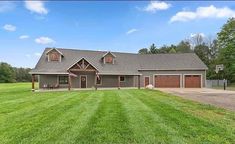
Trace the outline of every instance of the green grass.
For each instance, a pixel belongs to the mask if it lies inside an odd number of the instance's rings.
[[[235,143],[235,113],[233,112],[207,105],[201,104],[183,99],[179,97],[172,96],[158,91],[148,90],[112,90],[57,92],[30,92],[30,83],[23,83],[19,84],[0,84],[0,143],[7,143],[11,144],[18,143],[26,144],[47,143],[122,143],[191,143]]]

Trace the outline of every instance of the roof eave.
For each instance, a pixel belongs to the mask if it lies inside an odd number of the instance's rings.
[[[44,74],[62,74],[66,75],[70,73],[64,72],[29,72],[29,74],[43,75]]]
[[[176,71],[185,70],[208,70],[208,68],[193,68],[189,69],[188,68],[184,69],[138,69],[138,71],[146,71],[150,70],[155,71],[169,71],[178,70]]]

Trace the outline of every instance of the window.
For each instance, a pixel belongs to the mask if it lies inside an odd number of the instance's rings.
[[[113,63],[113,57],[111,56],[106,56],[105,58],[105,62],[108,63]]]
[[[101,77],[97,77],[96,79],[96,83],[97,85],[101,85],[102,84],[101,81],[102,81]]]
[[[60,57],[60,56],[61,55],[56,52],[52,52],[49,54],[50,60],[51,61],[59,61]]]
[[[125,77],[124,76],[120,76],[120,82],[124,82],[125,81]]]
[[[59,84],[68,84],[68,76],[59,76]]]

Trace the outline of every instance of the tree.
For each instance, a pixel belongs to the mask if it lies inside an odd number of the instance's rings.
[[[176,53],[176,50],[173,48],[171,48],[169,52],[170,53]]]
[[[13,68],[11,67],[12,66],[6,63],[2,62],[0,64],[0,83],[6,83],[15,82],[15,77]]]
[[[216,72],[215,73],[215,68],[217,64],[221,64],[218,61],[218,53],[219,55],[217,40],[215,39],[213,40],[209,40],[208,43],[209,50],[209,54],[208,58],[209,58],[207,74],[207,78],[210,79],[216,79],[218,78]]]
[[[224,72],[225,78],[229,79],[227,80],[235,81],[235,44],[235,18],[231,18],[226,22],[228,23],[224,24],[221,30],[218,34],[218,40],[219,52],[218,61],[222,64],[224,64]]]
[[[29,74],[30,68],[14,68],[15,75],[16,77],[16,81],[19,82],[30,82],[31,80],[31,75]]]
[[[176,48],[176,52],[179,53],[191,53],[192,52],[191,47],[189,42],[185,41],[181,41],[177,46]]]
[[[146,48],[143,48],[139,50],[138,53],[141,54],[148,54],[149,52],[150,51]]]
[[[199,45],[203,45],[203,43],[207,43],[204,41],[206,41],[205,37],[203,33],[199,33],[195,34],[192,34],[190,39],[189,40],[190,44],[192,45],[193,49],[197,46]]]
[[[156,44],[152,44],[149,49],[149,52],[152,54],[157,54],[158,52],[158,50],[156,46],[154,45]]]
[[[176,49],[176,46],[175,45],[167,46],[168,45],[163,45],[160,49],[159,47],[158,53],[168,53],[172,50],[170,49]]]
[[[204,43],[196,46],[195,45],[194,51],[201,60],[208,66],[209,66],[209,47]]]

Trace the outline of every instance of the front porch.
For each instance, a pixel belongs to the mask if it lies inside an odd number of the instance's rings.
[[[54,91],[75,90],[82,90],[84,89],[89,90],[106,89],[110,89],[131,88],[140,88],[139,77],[140,76],[128,75],[99,75],[99,79],[95,73],[89,72],[78,72],[73,74],[73,76],[62,74],[61,74],[39,75],[39,86],[38,86],[40,91]],[[36,75],[32,75],[32,91],[36,90],[35,89],[35,84],[34,80]]]
[[[83,58],[68,68],[66,73],[60,74],[62,73],[46,74],[39,74],[39,89],[53,91],[61,89],[69,89],[67,90],[76,89],[85,89],[89,88],[97,90],[99,88],[116,88],[120,89],[122,87],[136,87],[140,88],[140,75],[117,75],[119,74],[113,75],[100,75],[98,69],[93,66],[86,60]],[[36,90],[35,89],[34,87],[35,75],[37,74],[32,74],[32,91]]]

